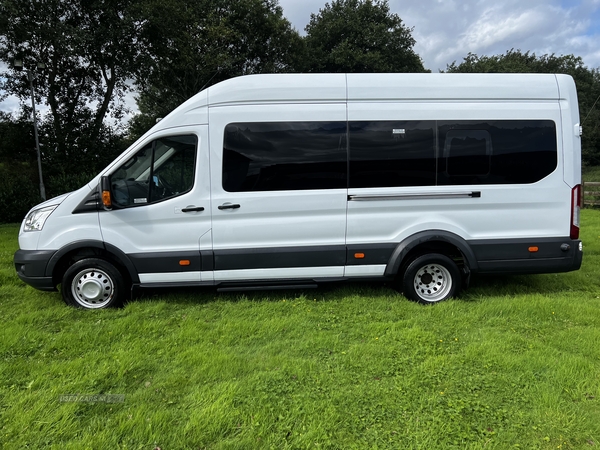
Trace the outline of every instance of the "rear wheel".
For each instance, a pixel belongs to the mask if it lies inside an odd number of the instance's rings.
[[[123,303],[125,291],[125,282],[122,275],[114,265],[105,260],[97,258],[87,258],[76,262],[68,268],[63,277],[61,290],[64,301],[72,306],[88,309],[98,309],[119,306]]]
[[[410,299],[422,303],[427,304],[436,303],[452,297],[460,291],[461,283],[460,271],[457,265],[451,259],[444,255],[435,253],[420,256],[416,258],[408,265],[403,277],[403,291],[405,296]]]

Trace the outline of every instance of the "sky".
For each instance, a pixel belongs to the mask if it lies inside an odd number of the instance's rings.
[[[389,0],[390,10],[401,18],[405,26],[413,29],[412,34],[416,41],[415,50],[422,58],[425,66],[433,72],[446,69],[447,65],[455,61],[460,62],[470,52],[480,56],[501,54],[513,48],[532,52],[539,56],[553,53],[557,55],[572,54],[582,57],[585,65],[591,68],[600,67],[600,0]],[[278,0],[285,16],[301,34],[305,34],[304,29],[310,20],[311,13],[317,14],[326,2],[322,0]]]
[[[389,0],[390,10],[403,20],[404,25],[412,29],[412,35],[416,41],[414,49],[421,57],[425,67],[435,73],[444,69],[455,60],[458,64],[470,52],[480,56],[502,54],[513,48],[532,52],[539,56],[552,53],[559,55],[571,54],[581,57],[588,68],[600,68],[600,0]],[[285,16],[303,36],[312,12],[316,14],[325,6],[326,0],[278,0]],[[16,98],[9,98],[0,103],[0,111],[16,111],[19,107]],[[135,109],[134,94],[130,93],[125,101]]]

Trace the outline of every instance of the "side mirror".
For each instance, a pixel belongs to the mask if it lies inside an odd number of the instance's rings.
[[[113,205],[112,204],[110,185],[109,177],[105,176],[102,176],[100,182],[100,190],[102,205],[105,210],[111,210]]]

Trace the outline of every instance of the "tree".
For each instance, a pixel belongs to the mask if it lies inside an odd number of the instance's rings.
[[[600,69],[588,69],[581,58],[573,55],[547,55],[537,56],[533,53],[512,49],[501,55],[483,56],[469,53],[459,65],[455,61],[447,67],[446,71],[450,73],[562,73],[571,75],[575,81],[577,89],[581,121],[584,127],[584,133],[582,139],[582,156],[584,164],[591,165],[600,165],[600,100]]]
[[[49,111],[42,119],[40,130],[45,170],[74,174],[83,170],[94,172],[116,153],[116,149],[107,149],[106,145],[113,141],[115,130],[105,122],[109,118],[118,121],[123,115],[124,105],[120,100],[129,88],[128,81],[135,74],[139,45],[138,33],[139,23],[135,15],[138,2],[133,0],[3,0],[0,5],[0,59],[11,68],[15,59],[23,60],[26,68],[34,72],[37,63],[45,63],[46,69],[36,72],[37,103]],[[26,75],[9,68],[2,76],[6,78],[4,88],[21,99],[25,112],[30,99],[29,82]]]
[[[311,14],[310,22],[306,27],[307,64],[305,70],[312,72],[425,72],[421,58],[414,52],[413,48],[416,42],[412,36],[412,29],[404,26],[399,16],[391,12],[387,0],[335,0],[321,9],[318,14]]]
[[[139,94],[138,103],[141,113],[133,122],[131,130],[132,137],[136,137],[154,123],[156,118],[164,116],[180,104],[204,88],[223,80],[236,76],[257,73],[293,72],[303,53],[303,43],[298,33],[293,29],[275,0],[148,0],[144,7],[143,15],[145,19],[141,25],[141,42],[146,51],[136,79]]]
[[[33,129],[30,122],[23,117],[15,118],[12,115],[0,112],[0,209],[3,213],[0,217],[0,222],[20,222],[31,206],[40,201],[38,186],[37,157],[34,144]]]

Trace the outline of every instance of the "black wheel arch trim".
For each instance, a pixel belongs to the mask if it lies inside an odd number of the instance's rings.
[[[470,271],[474,272],[478,272],[478,264],[474,253],[466,240],[451,232],[440,230],[427,230],[412,235],[406,238],[396,246],[387,264],[384,275],[390,277],[396,276],[404,259],[408,253],[419,245],[429,242],[436,241],[441,241],[455,246],[463,255],[466,263]]]
[[[89,248],[95,248],[103,250],[113,255],[117,262],[126,268],[132,282],[133,283],[139,283],[139,278],[135,267],[126,254],[115,246],[98,240],[81,240],[69,244],[56,251],[49,260],[46,269],[46,276],[51,277],[59,261],[67,254],[80,249]]]

